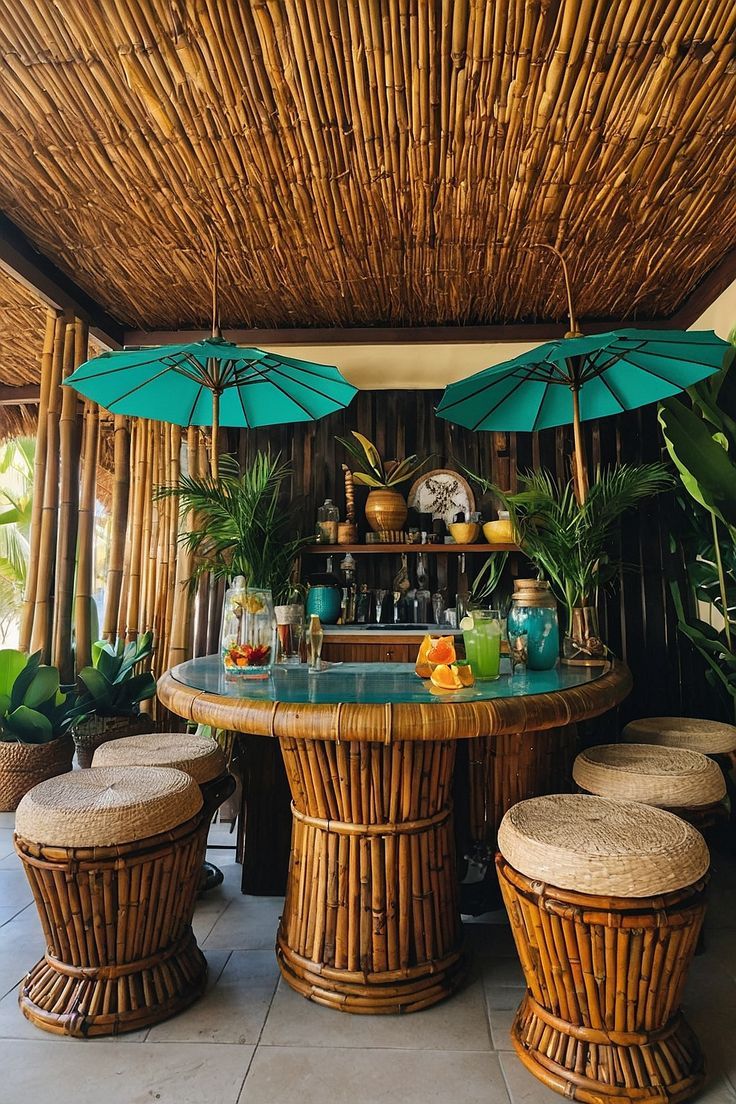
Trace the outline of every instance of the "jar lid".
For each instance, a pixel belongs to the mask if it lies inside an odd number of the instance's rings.
[[[533,579],[514,579],[514,586],[515,590],[530,590],[549,591],[550,585],[547,580]]]

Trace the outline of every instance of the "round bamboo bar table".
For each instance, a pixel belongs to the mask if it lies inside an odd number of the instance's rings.
[[[522,744],[527,733],[569,725],[612,709],[629,691],[632,679],[624,664],[528,673],[523,685],[503,674],[501,678],[452,693],[434,692],[414,674],[413,664],[335,664],[316,674],[304,667],[276,668],[269,679],[240,681],[227,678],[217,655],[179,664],[159,680],[158,697],[169,710],[196,723],[279,739],[292,795],[292,843],[286,898],[275,950],[286,982],[309,999],[343,1011],[362,1013],[410,1012],[426,1008],[452,993],[463,975],[463,958],[457,892],[451,792],[457,740],[511,736]]]

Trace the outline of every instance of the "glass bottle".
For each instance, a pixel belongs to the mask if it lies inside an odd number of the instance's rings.
[[[309,672],[318,672],[321,668],[321,654],[324,636],[323,629],[318,615],[312,614],[310,617],[310,622],[307,635],[308,658]]]
[[[339,509],[330,499],[326,499],[323,505],[319,507],[317,514],[317,529],[319,537],[319,543],[337,545],[339,514]]]

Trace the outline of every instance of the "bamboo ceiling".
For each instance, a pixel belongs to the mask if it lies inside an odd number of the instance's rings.
[[[0,142],[0,207],[51,257],[120,320],[135,327],[173,327],[205,321],[209,313],[207,235],[214,229],[223,248],[223,323],[248,326],[472,323],[561,318],[565,306],[555,260],[524,248],[533,240],[561,245],[571,260],[579,314],[604,318],[668,316],[734,244],[736,200],[732,170],[736,148],[736,4],[731,0],[248,0],[198,3],[176,0],[7,0],[0,7]]]
[[[40,378],[40,360],[43,342],[46,308],[34,295],[0,269],[0,384],[14,386],[39,382]],[[0,406],[0,440],[7,437],[35,431],[36,405],[19,405],[15,406]]]

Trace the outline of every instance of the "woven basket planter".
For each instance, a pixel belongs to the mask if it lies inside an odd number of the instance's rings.
[[[23,796],[38,783],[71,770],[74,751],[74,742],[69,734],[44,744],[23,744],[0,741],[0,811],[14,811]]]
[[[151,719],[146,713],[137,716],[115,717],[102,717],[94,716],[73,728],[73,737],[79,766],[85,769],[91,767],[95,750],[106,742],[128,736],[151,732],[153,728]]]

